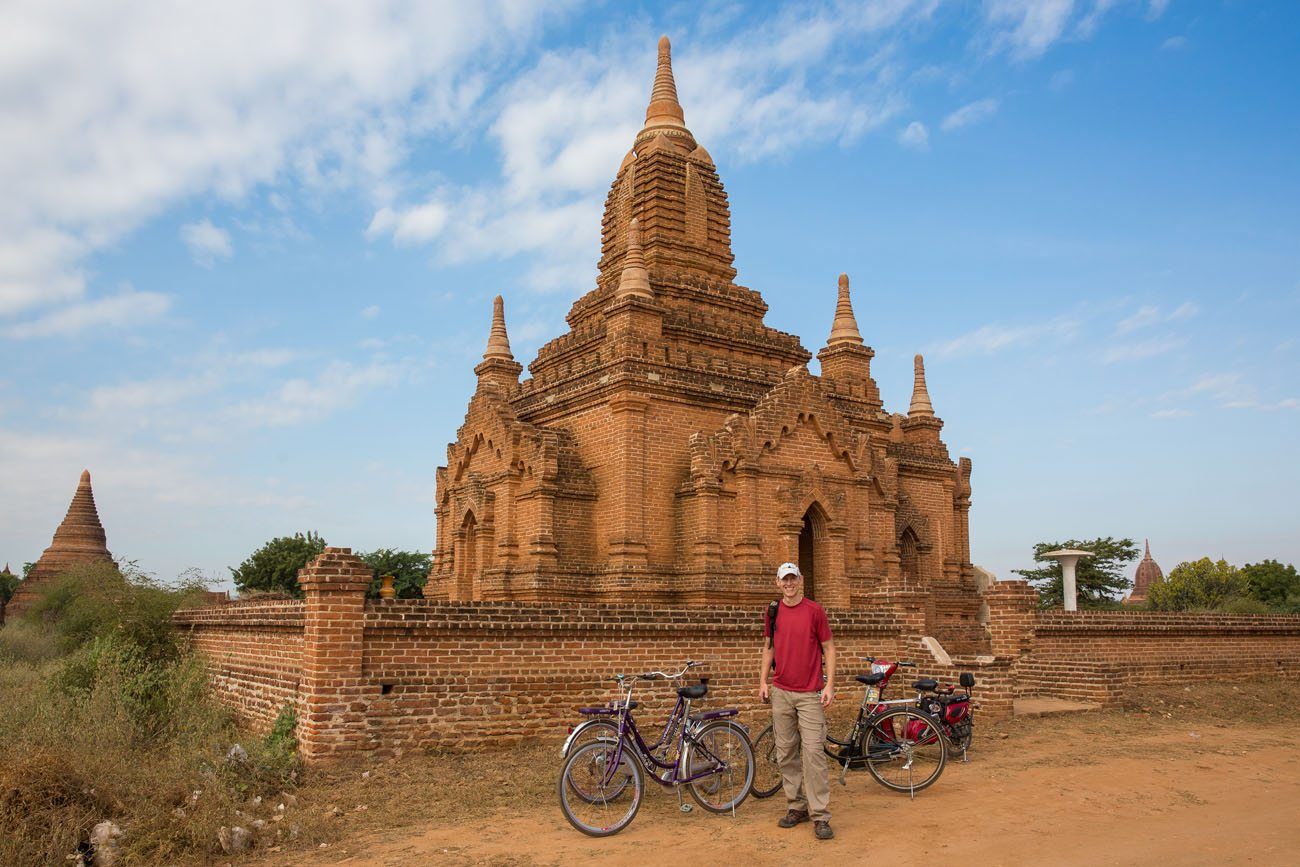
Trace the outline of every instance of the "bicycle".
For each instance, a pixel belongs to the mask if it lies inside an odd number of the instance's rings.
[[[563,749],[567,756],[559,777],[558,792],[562,812],[573,827],[589,836],[608,836],[623,830],[637,814],[643,797],[645,775],[665,787],[677,789],[681,811],[688,812],[691,806],[680,802],[683,785],[702,808],[715,813],[733,812],[749,795],[754,771],[753,751],[746,730],[732,719],[739,710],[730,708],[691,714],[691,703],[707,695],[707,681],[691,686],[678,686],[675,707],[654,745],[646,745],[632,714],[639,704],[631,698],[637,681],[671,680],[679,683],[690,669],[704,664],[690,661],[676,674],[655,671],[637,675],[615,675],[621,697],[606,706],[579,708],[580,714],[605,718],[589,742],[575,746],[574,732],[570,734]]]
[[[841,740],[828,735],[823,747],[827,755],[842,767],[839,780],[843,786],[848,769],[865,768],[878,783],[890,790],[914,795],[936,782],[946,764],[948,740],[939,721],[916,707],[921,695],[914,699],[882,700],[881,695],[899,667],[915,667],[915,663],[863,657],[872,665],[872,672],[854,676],[865,687],[863,698],[849,736]],[[754,797],[765,798],[774,795],[781,785],[773,727],[770,723],[753,742],[756,764]]]

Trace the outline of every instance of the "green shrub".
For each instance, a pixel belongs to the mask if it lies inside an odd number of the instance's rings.
[[[1151,609],[1170,611],[1215,610],[1232,601],[1248,597],[1249,585],[1240,570],[1223,560],[1212,561],[1207,557],[1197,561],[1179,563],[1163,581],[1153,584],[1147,593]]]

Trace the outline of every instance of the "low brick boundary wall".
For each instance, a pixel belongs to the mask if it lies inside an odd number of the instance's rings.
[[[1026,650],[1014,667],[1016,695],[1046,695],[1112,703],[1134,688],[1159,682],[1187,682],[1206,677],[1226,678],[1274,675],[1290,680],[1300,679],[1300,615],[1242,615],[1151,612],[1050,612],[1037,613]]]
[[[189,636],[192,646],[203,654],[206,660],[214,691],[220,700],[257,728],[266,729],[287,703],[297,706],[302,672],[302,653],[305,603],[299,600],[252,600],[177,612],[172,621]]]
[[[761,647],[762,609],[594,603],[573,604],[415,600],[365,601],[369,573],[347,549],[329,549],[300,573],[305,601],[256,601],[178,612],[175,620],[207,659],[217,697],[263,728],[290,701],[300,714],[299,738],[305,758],[314,761],[356,752],[395,754],[411,748],[467,749],[540,737],[562,738],[580,705],[605,702],[614,695],[611,675],[678,666],[688,658],[709,662],[698,674],[711,678],[706,708],[733,704],[751,712],[759,709],[755,695]],[[856,701],[858,686],[850,676],[865,669],[862,655],[906,655],[924,661],[892,613],[830,611],[829,616],[839,652],[840,700]],[[662,718],[674,695],[665,684],[642,684],[636,693],[650,721]],[[1009,713],[1010,687],[1002,662],[1001,693]],[[750,723],[766,723],[766,709]]]

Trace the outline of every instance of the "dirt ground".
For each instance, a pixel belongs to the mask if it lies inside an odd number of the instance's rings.
[[[833,863],[955,863],[978,865],[1061,864],[1300,864],[1300,714],[1286,708],[1275,682],[1225,687],[1223,694],[1202,696],[1180,688],[1146,694],[1126,709],[1027,719],[978,728],[970,763],[951,762],[938,782],[912,800],[885,790],[863,773],[850,773],[845,787],[832,782],[833,842],[816,841],[808,824],[784,831],[774,825],[785,809],[782,797],[744,802],[735,817],[679,812],[674,793],[647,782],[647,796],[634,823],[615,837],[594,840],[571,829],[559,811],[555,791],[559,751],[550,743],[485,757],[410,757],[406,761],[344,770],[303,790],[299,809],[343,814],[334,820],[311,822],[312,834],[262,862],[269,866],[311,863],[354,865],[561,865],[594,858],[609,864],[787,864],[818,857]]]

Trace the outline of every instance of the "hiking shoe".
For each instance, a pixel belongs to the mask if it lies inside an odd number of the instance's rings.
[[[799,824],[809,820],[809,815],[806,811],[790,809],[785,816],[778,820],[778,827],[785,828],[791,828]]]
[[[822,840],[828,840],[834,838],[834,833],[830,826],[828,821],[818,821],[814,823],[814,832],[817,839]]]

